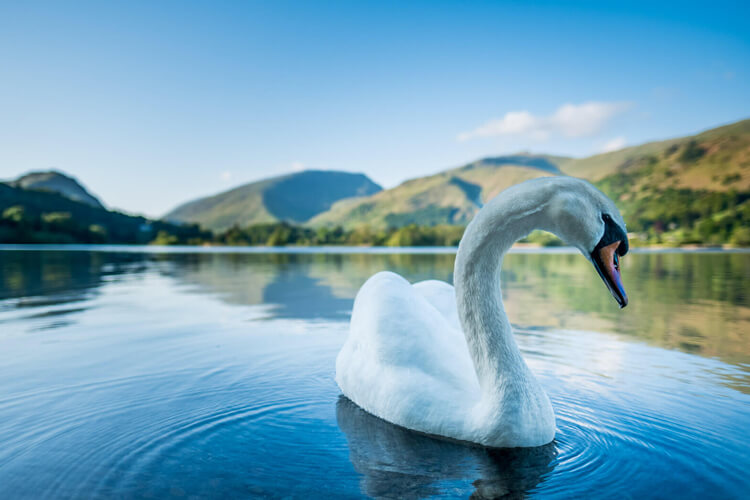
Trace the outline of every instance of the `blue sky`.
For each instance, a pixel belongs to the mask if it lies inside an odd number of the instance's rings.
[[[364,172],[386,187],[482,157],[525,150],[577,156],[666,137],[683,135],[750,116],[750,8],[746,2],[677,3],[603,2],[321,2],[29,2],[0,3],[0,178],[14,177],[28,170],[57,168],[76,176],[111,207],[157,216],[188,199],[221,191],[241,183],[310,167]]]

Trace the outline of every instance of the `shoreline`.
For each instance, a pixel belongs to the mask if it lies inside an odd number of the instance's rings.
[[[162,246],[158,245],[106,244],[0,244],[0,251],[53,251],[164,254],[174,253],[185,254],[233,254],[267,254],[274,253],[297,254],[455,254],[459,247],[437,247],[427,246],[405,247],[370,246],[256,246],[184,245]],[[750,248],[720,247],[715,246],[709,247],[691,245],[682,247],[651,246],[630,248],[630,254],[653,254],[697,253],[701,254],[724,253],[750,254]],[[509,253],[565,254],[579,253],[577,248],[568,246],[545,247],[533,244],[521,243],[513,246]]]

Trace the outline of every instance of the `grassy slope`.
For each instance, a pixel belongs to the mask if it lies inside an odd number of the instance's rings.
[[[567,174],[593,181],[598,181],[618,172],[629,169],[638,169],[655,158],[658,163],[651,172],[641,178],[640,182],[654,186],[725,191],[731,188],[738,190],[750,190],[750,120],[744,120],[739,122],[709,130],[693,136],[649,143],[582,159],[575,159],[561,165],[561,170]],[[682,154],[690,142],[694,140],[697,147],[704,150],[704,154],[694,161],[686,161]],[[731,178],[738,175],[740,179],[727,181],[727,177]]]
[[[247,184],[216,195],[192,201],[177,207],[164,217],[168,220],[198,223],[202,226],[215,231],[225,230],[234,225],[243,227],[254,224],[269,223],[285,220],[295,223],[305,222],[313,216],[330,208],[333,203],[344,198],[368,195],[380,190],[379,186],[363,175],[343,172],[323,171],[305,171]]]
[[[727,126],[718,128],[693,136],[661,143],[661,149],[645,148],[629,148],[628,155],[595,182],[607,194],[616,201],[631,229],[649,242],[676,245],[696,243],[707,244],[719,244],[730,243],[742,246],[750,244],[750,149],[750,119]]]
[[[402,226],[409,224],[431,225],[442,224],[467,224],[482,204],[505,188],[528,179],[555,174],[542,169],[519,165],[515,163],[504,163],[488,159],[426,177],[409,180],[396,187],[362,199],[346,200],[334,204],[331,210],[312,219],[309,224],[332,226],[340,225],[349,228],[365,224],[374,227]]]
[[[268,180],[249,184],[212,196],[192,201],[181,205],[164,216],[166,220],[195,222],[206,228],[219,228],[224,229],[236,224],[243,226],[254,224],[273,222],[275,218],[264,208],[262,193],[272,181]]]

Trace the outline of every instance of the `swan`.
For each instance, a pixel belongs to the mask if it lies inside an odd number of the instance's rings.
[[[628,300],[620,279],[619,258],[629,250],[624,220],[613,202],[591,184],[580,179],[559,176],[529,180],[506,189],[482,207],[466,229],[457,251],[454,269],[454,286],[434,279],[413,284],[395,273],[384,271],[369,277],[355,296],[348,335],[336,359],[336,382],[345,396],[367,412],[389,422],[422,433],[492,447],[505,448],[542,446],[553,441],[556,429],[554,413],[549,398],[525,362],[514,339],[511,326],[502,305],[500,282],[502,259],[513,243],[536,229],[547,230],[581,251],[592,263],[622,309]]]

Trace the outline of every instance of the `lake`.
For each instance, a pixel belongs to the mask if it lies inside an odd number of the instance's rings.
[[[746,498],[750,489],[750,253],[657,252],[628,254],[621,264],[631,305],[620,311],[586,258],[569,251],[520,252],[506,256],[503,274],[504,298],[522,353],[553,401],[558,426],[555,442],[537,449],[489,450],[419,435],[372,417],[342,397],[334,379],[334,359],[347,334],[349,313],[358,288],[371,274],[388,268],[411,280],[452,279],[453,250],[282,249],[76,248],[72,249],[4,249],[0,259],[0,498],[261,497],[273,498],[366,497],[409,498],[439,497],[510,498]]]

